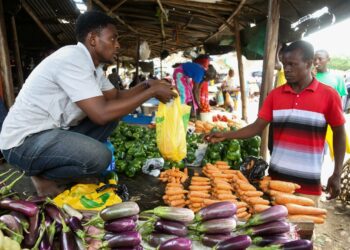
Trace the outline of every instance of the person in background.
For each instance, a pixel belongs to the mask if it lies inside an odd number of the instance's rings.
[[[115,20],[104,13],[97,11],[87,11],[79,16],[76,23],[76,36],[79,43],[60,48],[41,62],[29,76],[4,121],[0,136],[0,148],[7,162],[23,170],[26,175],[30,176],[39,196],[55,196],[63,190],[58,185],[69,182],[77,182],[90,177],[98,177],[109,165],[112,157],[111,152],[104,143],[117,125],[119,119],[133,111],[144,102],[153,97],[165,103],[177,96],[172,86],[165,81],[150,80],[139,84],[130,90],[117,90],[104,75],[102,64],[112,63],[113,58],[120,48]]]
[[[343,108],[345,108],[345,101],[348,93],[345,85],[344,78],[341,76],[335,73],[330,71],[327,66],[330,61],[329,53],[325,50],[319,50],[315,52],[313,63],[316,70],[316,74],[315,76],[317,80],[325,84],[330,86],[336,90],[340,96],[343,101]]]
[[[208,89],[209,83],[209,81],[205,81],[201,84],[200,93],[200,103],[209,103],[209,97],[208,99],[209,93]],[[195,63],[197,63],[200,65],[206,70],[208,70],[210,58],[209,59],[209,55],[203,54],[205,55],[200,55],[192,61]]]
[[[233,111],[237,111],[238,107],[238,102],[240,94],[240,87],[238,81],[235,80],[234,75],[234,71],[233,69],[229,69],[228,74],[224,80],[222,85],[223,93],[223,94],[226,99],[226,93],[227,93],[232,97],[233,103]]]
[[[274,127],[273,143],[274,147],[271,157],[269,175],[274,179],[295,182],[302,187],[295,192],[313,199],[317,205],[322,190],[320,180],[326,131],[328,123],[332,128],[335,154],[334,171],[332,175],[328,180],[326,191],[329,195],[328,199],[335,199],[340,193],[340,182],[345,150],[345,119],[342,111],[340,98],[335,90],[312,77],[311,71],[314,53],[313,46],[305,41],[297,41],[284,48],[282,61],[285,72],[287,83],[271,91],[265,100],[259,112],[255,122],[237,131],[211,133],[205,136],[206,141],[213,143],[231,139],[245,139],[262,133],[269,123],[273,123]]]
[[[123,90],[124,88],[122,81],[120,77],[117,72],[116,68],[113,68],[112,71],[112,73],[108,75],[108,78],[111,83],[112,83],[115,88],[119,90]]]
[[[275,81],[275,87],[278,87],[286,83],[287,81],[285,77],[284,72],[282,61],[283,50],[286,46],[286,44],[282,43],[284,44],[279,43],[276,53],[275,64],[275,70],[277,70]]]
[[[215,68],[211,65],[208,66],[208,70],[206,70],[200,65],[196,63],[188,62],[181,64],[175,68],[173,75],[173,79],[181,100],[181,103],[191,105],[195,112],[200,106],[200,94],[201,84],[206,81],[216,78],[216,72]]]

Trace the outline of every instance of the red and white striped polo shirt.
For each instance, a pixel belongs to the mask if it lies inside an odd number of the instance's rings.
[[[292,181],[301,185],[301,189],[297,190],[298,193],[314,195],[321,195],[321,189],[320,180],[324,149],[327,124],[334,126],[341,126],[346,122],[342,112],[341,100],[337,92],[330,87],[319,82],[314,78],[310,85],[301,92],[297,93],[287,84],[281,86],[271,91],[267,97],[257,117],[270,122],[273,127],[273,150],[270,163],[269,174],[274,179]]]

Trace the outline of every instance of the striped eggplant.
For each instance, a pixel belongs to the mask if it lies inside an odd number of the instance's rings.
[[[290,225],[288,222],[284,221],[273,221],[268,223],[267,223],[248,228],[245,232],[246,235],[256,236],[269,235],[280,234],[285,233],[290,231]]]
[[[230,234],[205,234],[201,236],[201,241],[203,245],[209,247],[213,247],[219,243],[230,238],[232,238],[232,235]]]
[[[194,218],[194,214],[192,210],[185,208],[168,207],[164,206],[161,206],[157,207],[152,210],[145,211],[142,213],[152,213],[157,216],[163,219],[181,222],[184,223],[190,223],[192,222]]]
[[[247,222],[244,227],[253,226],[264,224],[269,222],[274,221],[280,220],[286,218],[288,215],[288,211],[286,207],[282,205],[275,205],[263,211],[264,212],[254,214]]]
[[[190,239],[181,237],[179,237],[177,238],[171,239],[166,241],[159,246],[158,249],[159,250],[191,250],[192,246],[192,243]]]
[[[172,234],[181,237],[186,236],[188,232],[187,228],[184,224],[180,222],[167,220],[161,219],[160,219],[155,222],[154,227],[155,231],[161,233]]]
[[[238,235],[225,240],[217,244],[213,249],[216,250],[243,250],[247,248],[251,245],[252,241],[250,237],[246,235]]]
[[[203,221],[204,222],[198,224],[195,228],[196,231],[203,233],[212,234],[225,233],[229,233],[233,231],[236,227],[236,221],[232,216],[231,218],[211,219],[213,220]]]
[[[195,216],[195,220],[198,221],[204,221],[213,219],[226,218],[234,216],[237,210],[237,209],[236,205],[231,202],[227,201],[223,201],[223,202],[214,203],[199,210]]]

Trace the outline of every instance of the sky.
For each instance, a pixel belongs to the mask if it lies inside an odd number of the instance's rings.
[[[315,49],[316,50],[320,49],[324,49],[328,51],[331,57],[334,56],[350,56],[350,35],[349,31],[350,23],[350,17],[345,20],[334,24],[326,28],[311,34],[303,39],[313,44]]]

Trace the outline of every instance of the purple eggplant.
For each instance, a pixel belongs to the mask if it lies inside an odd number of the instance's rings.
[[[7,198],[0,200],[0,208],[19,212],[29,217],[31,217],[35,215],[39,210],[38,206],[35,204],[31,202],[23,200],[14,200]]]
[[[288,211],[286,207],[282,205],[276,205],[267,209],[260,213],[255,214],[249,219],[245,225],[245,227],[250,226],[254,226],[264,224],[269,222],[274,221],[280,220],[286,218],[288,214]]]
[[[47,201],[47,197],[41,196],[33,196],[35,197],[31,197],[28,199],[26,200],[32,202],[38,205],[40,205],[46,202]]]
[[[252,227],[248,228],[245,232],[245,234],[253,236],[258,236],[267,235],[280,234],[285,233],[290,231],[290,224],[285,221],[273,221],[271,222]]]
[[[120,247],[132,247],[137,246],[141,244],[141,236],[138,232],[134,231],[130,231],[126,232],[122,232],[117,234],[113,237],[103,242],[103,247],[117,248]]]
[[[246,235],[237,235],[239,236],[232,237],[221,242],[216,245],[213,249],[218,250],[243,250],[247,248],[251,245],[252,241],[250,237]]]
[[[0,229],[10,229],[8,230],[4,230],[4,233],[8,235],[11,238],[19,243],[21,243],[23,239],[23,229],[20,223],[16,220],[14,216],[7,214],[0,216]],[[4,224],[4,227],[2,227],[1,222]]]
[[[66,217],[64,215],[58,207],[52,204],[47,204],[44,209],[45,209],[46,214],[51,218],[58,224],[61,224],[63,219]]]
[[[226,218],[216,219],[205,221],[197,225],[194,229],[199,232],[210,234],[227,233],[229,233],[233,231],[236,227],[236,220],[232,217],[230,218]]]
[[[14,185],[23,177],[25,173],[24,172],[18,177],[9,184],[5,185],[3,185],[9,179],[15,174],[19,172],[17,170],[9,175],[3,180],[1,181],[0,192],[0,196],[4,196],[10,193]]]
[[[201,241],[203,245],[209,247],[213,247],[219,243],[230,238],[232,238],[232,235],[230,234],[205,234],[201,236]]]
[[[134,220],[132,218],[128,217],[129,218],[123,218],[105,222],[104,227],[105,230],[115,233],[123,232],[127,231],[131,231],[135,230],[136,226],[136,224]]]
[[[78,249],[77,243],[76,242],[74,233],[70,229],[66,224],[62,218],[61,221],[62,228],[61,232],[60,237],[61,250],[74,250]]]
[[[227,201],[222,201],[224,202],[220,202],[212,204],[199,210],[195,217],[196,222],[197,221],[204,221],[213,219],[226,218],[234,216],[237,210],[237,209],[236,205],[231,202]]]
[[[25,234],[24,239],[24,243],[25,247],[30,248],[32,248],[38,238],[39,234],[39,228],[40,224],[39,217],[39,209],[36,214],[33,216],[29,217],[29,226],[28,233]]]
[[[76,217],[75,216],[68,218],[67,223],[70,228],[79,238],[84,239],[85,239],[86,234],[85,233],[82,225],[80,220]]]
[[[188,232],[187,228],[183,223],[174,221],[160,219],[155,222],[154,227],[155,230],[160,233],[171,234],[181,237],[186,236]]]
[[[53,250],[53,247],[51,243],[50,242],[48,234],[46,230],[45,230],[41,241],[39,246],[39,250]]]
[[[177,238],[177,236],[173,235],[158,233],[151,233],[151,234],[147,236],[146,240],[150,246],[157,248],[155,247],[157,247],[166,241],[172,239]]]
[[[192,243],[190,239],[181,237],[176,238],[172,239],[166,241],[159,246],[158,250],[191,250],[192,246]]]
[[[313,248],[313,243],[311,241],[303,239],[299,239],[301,240],[296,240],[290,241],[286,243],[281,244],[281,249],[286,250],[312,250]]]
[[[116,248],[112,248],[112,250],[143,250],[143,249],[142,245],[137,245],[139,246],[131,247],[124,247]]]
[[[22,213],[14,211],[10,211],[12,212],[10,214],[15,218],[17,222],[21,224],[22,227],[25,232],[28,232],[29,224],[27,217],[22,214]]]
[[[269,235],[261,237],[255,237],[253,240],[253,244],[258,246],[262,247],[273,244],[282,244],[290,241],[290,240],[287,235],[283,234],[279,234],[275,235]]]

